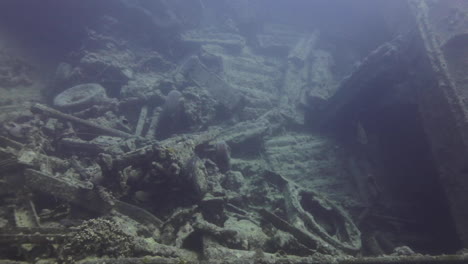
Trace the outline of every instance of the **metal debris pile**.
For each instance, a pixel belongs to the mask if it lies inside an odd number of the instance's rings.
[[[373,157],[349,155],[332,141],[310,132],[310,128],[335,129],[352,136],[349,127],[357,127],[358,150],[378,149],[356,113],[363,113],[361,100],[388,88],[383,83],[396,86],[405,78],[419,56],[412,34],[401,35],[372,49],[346,78],[334,73],[333,55],[317,43],[324,41],[318,31],[306,33],[270,23],[258,32],[250,25],[252,17],[235,15],[245,9],[225,3],[233,16],[215,27],[193,28],[192,24],[203,25],[203,15],[218,17],[217,13],[199,1],[154,1],[161,5],[143,7],[130,1],[109,1],[116,5],[114,14],[99,14],[94,26],[83,25],[83,46],[67,55],[69,61],[59,63],[45,95],[54,99],[30,104],[29,112],[12,115],[0,128],[0,262],[15,263],[156,263],[160,264],[197,263],[433,263],[466,263],[468,258],[466,254],[433,256],[419,254],[403,244],[417,238],[419,234],[392,241],[387,234],[415,226],[413,221],[392,213],[379,200],[382,193],[372,173]],[[29,85],[30,68],[21,61],[7,60],[9,67],[0,66],[0,80],[8,86]],[[135,30],[123,33],[129,22]],[[342,54],[355,52],[351,46]]]
[[[153,256],[190,261],[201,259],[225,259],[240,255],[247,259],[254,255],[268,255],[269,262],[276,263],[278,256],[274,252],[304,256],[313,254],[317,256],[358,251],[360,246],[359,232],[344,212],[314,193],[303,191],[279,175],[269,172],[265,177],[271,178],[271,182],[260,183],[267,193],[261,194],[252,193],[241,172],[230,170],[230,152],[228,144],[219,137],[235,133],[214,128],[202,133],[172,137],[161,141],[150,140],[65,113],[36,103],[31,108],[30,120],[14,123],[4,129],[5,135],[0,137],[2,164],[1,194],[4,198],[1,208],[12,212],[2,219],[2,242],[9,245],[3,248],[4,254],[21,249],[19,257],[28,260],[43,258],[55,258],[65,262],[72,262],[91,257],[124,257]],[[301,206],[299,199],[310,199],[342,224],[330,227],[343,234],[344,242],[331,237]],[[90,132],[95,136],[92,140],[85,140],[76,135]],[[287,221],[307,222],[307,227],[290,225]],[[264,120],[258,124],[265,126],[269,121]],[[253,136],[245,132],[245,139]],[[20,130],[19,134],[10,130]]]
[[[32,105],[30,119],[11,128],[19,127],[21,134],[13,134],[5,127],[5,135],[0,137],[1,173],[2,214],[0,236],[2,247],[1,254],[25,261],[38,260],[67,263],[97,263],[105,260],[119,263],[195,263],[206,259],[210,263],[233,263],[238,260],[244,263],[283,263],[287,259],[288,263],[364,263],[349,258],[361,249],[360,233],[348,214],[337,205],[315,192],[300,187],[278,174],[267,170],[261,178],[247,182],[241,172],[230,170],[229,141],[220,140],[238,134],[238,128],[244,129],[244,139],[254,137],[261,128],[270,126],[267,117],[252,124],[258,129],[248,131],[242,124],[226,130],[219,128],[189,135],[176,136],[160,141],[150,140],[67,114],[40,104]],[[77,134],[90,131],[96,136],[91,140],[78,139]],[[416,254],[409,249],[409,256],[425,257]]]

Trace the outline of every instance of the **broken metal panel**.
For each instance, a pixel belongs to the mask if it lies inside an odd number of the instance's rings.
[[[468,63],[466,34],[468,30],[468,1],[427,1],[415,0],[409,2],[421,37],[423,52],[419,67],[421,67],[415,82],[419,95],[419,107],[424,123],[424,128],[430,142],[439,170],[441,183],[446,193],[455,225],[460,239],[464,246],[468,245],[468,212],[465,207],[468,202],[468,183],[466,158],[468,154],[468,114],[466,104],[466,75],[461,75],[456,72],[467,68]]]

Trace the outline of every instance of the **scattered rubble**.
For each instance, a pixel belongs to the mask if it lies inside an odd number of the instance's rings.
[[[336,70],[338,61],[324,28],[296,28],[291,24],[275,24],[266,16],[261,27],[247,30],[244,26],[259,23],[254,16],[237,13],[248,10],[248,0],[234,7],[221,1],[225,15],[214,15],[207,1],[194,1],[189,8],[181,1],[156,0],[152,2],[115,0],[115,10],[109,9],[83,25],[83,45],[59,61],[45,94],[53,95],[54,100],[33,102],[20,114],[11,114],[0,128],[0,262],[11,263],[274,263],[463,263],[468,260],[465,254],[431,256],[424,253],[424,230],[412,230],[417,222],[403,213],[418,208],[410,201],[400,201],[382,185],[380,156],[371,156],[380,147],[375,128],[362,112],[362,98],[372,99],[375,93],[386,92],[388,87],[404,90],[419,57],[427,53],[414,51],[422,47],[431,48],[419,11],[414,11],[414,26],[423,36],[405,33],[369,49],[353,70],[345,73]],[[0,52],[0,90],[33,83],[28,64]],[[138,16],[138,25],[152,33],[125,32],[128,17],[119,12],[129,9],[128,16]],[[371,106],[391,104],[398,96],[393,94],[386,101],[368,102]],[[461,223],[464,215],[458,215],[457,222],[460,235],[466,233]],[[429,52],[431,62],[440,62],[440,58]],[[455,71],[458,85],[464,84],[460,73]],[[359,51],[350,49],[345,51],[352,57]],[[448,41],[444,49],[459,45]],[[448,49],[444,53],[456,60]],[[335,138],[320,132],[331,132]]]

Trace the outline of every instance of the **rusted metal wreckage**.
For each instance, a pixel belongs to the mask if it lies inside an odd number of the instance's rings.
[[[368,56],[349,78],[344,81],[338,91],[327,103],[322,110],[319,125],[322,129],[354,126],[360,119],[362,103],[380,93],[387,87],[398,84],[402,79],[411,80],[410,85],[415,89],[417,102],[424,127],[439,173],[439,179],[445,191],[458,235],[464,246],[468,246],[468,194],[468,162],[468,109],[466,103],[468,56],[468,1],[436,1],[408,0],[408,9],[417,30],[400,36],[378,48]],[[123,202],[109,194],[105,189],[93,186],[91,177],[100,177],[82,169],[80,163],[69,159],[49,156],[8,138],[0,137],[0,165],[3,171],[11,172],[2,179],[2,188],[15,188],[23,184],[31,190],[49,194],[59,199],[99,214],[121,214],[151,229],[159,229],[171,223],[176,217],[170,218],[164,222],[142,208]],[[194,216],[193,228],[214,238],[230,237],[231,233],[204,220],[199,210],[221,203],[253,222],[248,213],[237,207],[222,195],[217,196],[216,184],[211,183],[206,171],[191,155],[196,148],[218,138],[220,131],[215,130],[191,137],[182,137],[156,143],[152,142],[144,147],[118,155],[108,155],[103,150],[104,146],[84,141],[62,138],[62,145],[103,154],[97,156],[102,167],[117,173],[123,185],[115,187],[125,189],[125,181],[132,176],[132,164],[150,161],[152,169],[168,174],[177,180],[181,169],[190,167],[189,179],[199,199],[208,192],[215,193],[214,197],[204,198],[198,206],[179,211],[177,217]],[[291,234],[306,247],[304,251],[311,254],[341,252],[354,254],[360,250],[359,231],[344,211],[323,199],[319,204],[333,213],[343,227],[337,231],[342,237],[328,235],[299,204],[298,199],[320,199],[318,194],[302,190],[273,172],[266,172],[265,177],[283,193],[288,207],[291,211],[287,220],[265,209],[257,210],[260,216],[277,228]],[[0,229],[0,244],[20,244],[26,247],[31,244],[59,244],[76,235],[78,229],[41,227],[38,218],[56,217],[60,210],[39,216],[27,193],[19,193],[13,212],[16,228],[9,230]],[[468,255],[425,256],[421,255],[376,257],[372,258],[338,257],[333,260],[244,251],[220,252],[208,248],[204,254],[211,255],[238,255],[249,261],[264,263],[466,263]],[[147,257],[87,259],[79,263],[198,263],[198,256],[189,250],[158,244],[148,244],[143,241],[137,241],[136,251]],[[34,105],[31,110],[36,113],[89,128],[101,134],[130,139],[140,140],[141,129],[137,129],[136,135],[103,126],[66,114],[43,105]],[[60,171],[71,167],[79,174],[82,180],[54,176],[54,171]],[[293,225],[294,221],[303,221],[313,228],[305,231]],[[1,194],[10,190],[0,189]],[[146,110],[142,109],[142,115],[146,116]]]

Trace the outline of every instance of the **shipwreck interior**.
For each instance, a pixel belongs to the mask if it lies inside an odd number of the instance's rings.
[[[48,1],[0,0],[0,263],[74,263],[87,264],[110,263],[172,264],[177,263],[298,263],[463,263],[467,261],[468,231],[467,191],[468,123],[468,4],[464,1],[408,0],[311,0],[159,0]]]
[[[364,144],[355,142],[358,135],[342,132],[355,130],[355,123],[344,122],[337,134],[350,148],[361,153],[369,160],[379,192],[378,203],[398,217],[403,221],[407,220],[407,226],[403,226],[398,232],[406,233],[407,244],[421,252],[433,254],[454,253],[460,248],[460,242],[458,238],[450,211],[446,195],[441,185],[439,174],[423,125],[418,107],[413,100],[408,102],[408,97],[404,97],[403,101],[395,97],[399,92],[397,87],[386,93],[377,95],[373,97],[365,96],[359,98],[355,104],[359,106],[366,105],[365,112],[359,107],[354,115],[365,131],[367,140]],[[413,239],[419,236],[423,239]]]

